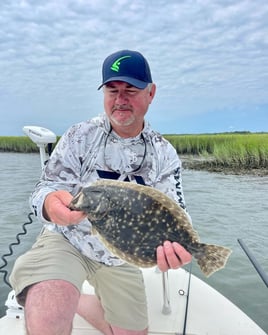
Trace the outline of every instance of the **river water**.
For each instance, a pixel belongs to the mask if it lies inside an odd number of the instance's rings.
[[[268,290],[236,240],[242,239],[266,272],[268,274],[268,218],[268,177],[244,176],[238,176],[188,170],[183,170],[183,177],[184,192],[187,206],[195,228],[198,232],[202,241],[208,243],[215,243],[230,247],[233,251],[225,268],[207,279],[201,274],[197,266],[193,265],[193,273],[222,293],[243,310],[268,333]],[[28,204],[28,197],[40,175],[41,168],[39,154],[26,154],[0,153],[0,164],[1,168],[0,181],[1,188],[0,193],[0,204],[1,208],[0,221],[0,256],[9,253],[8,245],[16,240],[15,235],[22,231],[22,224],[28,221],[28,215],[30,211]],[[14,254],[6,258],[9,262],[6,268],[9,272],[16,257],[29,248],[41,228],[40,224],[34,219],[33,224],[27,226],[28,233],[20,238],[23,242],[14,248]],[[4,304],[10,288],[3,282],[3,273],[0,273],[0,316],[5,314]],[[4,265],[1,258],[0,265]]]

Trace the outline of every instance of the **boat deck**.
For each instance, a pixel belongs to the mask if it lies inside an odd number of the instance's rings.
[[[185,318],[185,311],[186,307],[189,278],[189,273],[183,269],[168,271],[168,286],[166,281],[163,281],[163,276],[160,272],[153,268],[143,270],[148,299],[149,321],[149,334],[162,335],[168,334],[203,335],[266,335],[266,333],[244,313],[221,294],[193,275],[191,276],[191,280],[186,329],[186,333],[183,333]],[[0,320],[0,324],[1,334],[16,335],[20,335],[25,334],[23,317],[16,319],[14,314],[13,317],[5,317]],[[77,315],[76,315],[74,321],[74,326],[72,335],[99,335],[102,334]],[[93,293],[93,288],[86,283],[83,287],[84,292]]]

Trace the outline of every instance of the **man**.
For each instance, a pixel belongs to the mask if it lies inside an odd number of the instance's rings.
[[[91,231],[91,224],[83,213],[69,210],[68,205],[80,188],[102,178],[114,179],[138,183],[157,188],[178,202],[179,206],[185,208],[180,173],[181,164],[174,148],[156,132],[151,129],[144,117],[155,95],[156,87],[152,80],[149,66],[145,58],[138,51],[122,50],[107,57],[103,64],[103,82],[99,88],[103,87],[105,115],[72,126],[63,136],[54,150],[32,195],[31,202],[35,214],[44,225],[44,229],[30,251],[18,258],[10,278],[19,302],[25,306],[25,319],[28,334],[71,334],[73,316],[76,312],[106,335],[143,335],[147,333],[148,324],[146,299],[142,275],[140,269],[124,262],[112,254]],[[163,246],[158,246],[156,251],[158,268],[163,271],[181,266],[191,261],[191,255],[179,244],[166,241]],[[87,295],[79,293],[84,280],[88,280],[94,286],[96,295]]]

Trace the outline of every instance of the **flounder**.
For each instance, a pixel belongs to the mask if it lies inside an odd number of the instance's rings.
[[[230,249],[220,246],[209,244],[201,243],[197,233],[193,228],[189,218],[184,210],[173,200],[160,191],[154,188],[129,182],[124,182],[104,179],[96,182],[89,186],[82,189],[73,199],[69,207],[71,209],[85,212],[92,225],[94,230],[96,230],[104,244],[116,255],[125,261],[140,267],[150,267],[156,265],[156,248],[167,240],[181,244],[196,260],[202,272],[207,276],[224,267],[231,252]]]

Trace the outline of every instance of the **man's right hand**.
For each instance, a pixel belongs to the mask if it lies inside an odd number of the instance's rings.
[[[86,214],[80,211],[71,211],[68,207],[73,197],[68,191],[62,190],[58,190],[60,191],[55,191],[48,194],[45,199],[43,207],[43,215],[45,219],[57,224],[65,226],[75,224],[77,224],[85,218],[86,218]]]

